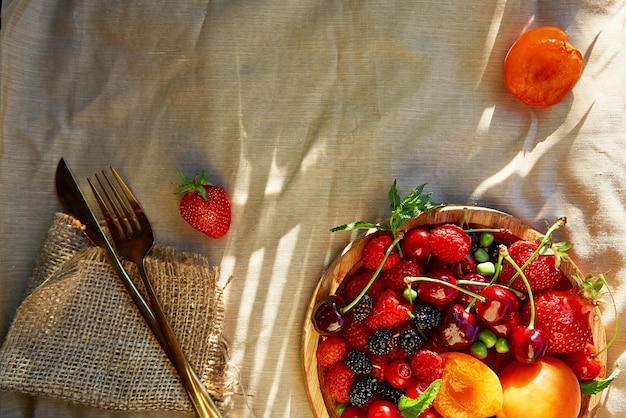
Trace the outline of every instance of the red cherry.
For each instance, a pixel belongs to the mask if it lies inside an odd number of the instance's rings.
[[[462,277],[462,281],[468,281],[480,283],[487,283],[490,281],[483,276],[477,273],[470,273]],[[459,292],[455,302],[467,307],[475,297],[461,292]],[[459,287],[470,291],[474,293],[479,294],[487,287],[479,284],[459,284]]]
[[[444,312],[441,324],[439,330],[439,334],[444,345],[448,348],[455,351],[461,351],[467,349],[477,340],[482,329],[482,323],[477,316],[467,311],[460,304],[451,304]]]
[[[396,406],[390,402],[383,400],[377,400],[372,403],[368,410],[367,414],[367,418],[401,418],[400,414]]]
[[[530,328],[520,325],[513,329],[510,339],[510,348],[513,355],[516,360],[522,363],[533,363],[544,355],[547,349],[548,343],[548,335],[542,330],[534,328]]]
[[[416,399],[424,393],[429,386],[430,385],[426,382],[422,381],[414,381],[409,384],[409,385],[406,390],[406,396],[412,399]]]
[[[407,361],[402,359],[398,359],[393,361],[389,363],[385,370],[385,376],[387,381],[394,387],[398,389],[402,389],[407,388],[413,379],[413,372],[410,365]]]
[[[486,301],[477,300],[475,304],[477,314],[487,325],[496,325],[509,322],[519,311],[519,302],[516,296],[509,290],[501,286],[493,285],[484,288],[480,295],[484,297]]]
[[[597,352],[595,346],[589,342],[583,349],[576,352],[563,355],[562,358],[570,367],[580,381],[589,381],[594,379],[599,376],[602,371],[603,367],[602,363],[599,358],[595,356]]]
[[[422,260],[428,257],[431,253],[431,249],[429,241],[429,233],[427,230],[419,228],[415,228],[408,231],[401,240],[400,245],[403,255],[406,258],[414,260]]]
[[[464,275],[474,273],[476,272],[476,269],[477,263],[474,257],[471,253],[468,253],[464,258],[464,259],[459,262],[458,267],[460,271],[460,275]]]
[[[505,323],[494,325],[488,325],[487,327],[496,334],[497,337],[502,338],[508,338],[511,334],[513,329],[519,325],[521,321],[521,314],[518,312],[516,312],[511,320]]]
[[[437,416],[431,409],[427,409],[418,416],[418,418],[438,418],[438,414]]]
[[[345,409],[344,410],[340,416],[340,418],[367,418],[367,414],[365,411],[358,407],[352,405],[350,406],[349,406]]]
[[[423,281],[418,283],[417,291],[419,299],[425,303],[441,307],[447,305],[453,301],[458,294],[458,290],[456,288],[448,286],[444,284]],[[439,269],[431,270],[427,275],[428,277],[449,283],[455,286],[457,285],[455,275],[451,270],[441,268]]]
[[[345,303],[341,297],[337,295],[332,295],[323,299],[317,303],[313,310],[311,318],[315,329],[321,335],[330,335],[339,333],[346,327],[347,323],[341,311],[344,306],[345,308]]]

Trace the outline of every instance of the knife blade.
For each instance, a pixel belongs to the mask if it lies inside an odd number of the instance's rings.
[[[128,292],[156,338],[161,344],[163,338],[161,330],[151,309],[146,301],[141,295],[123,266],[112,245],[87,202],[75,178],[63,158],[60,158],[55,175],[55,184],[58,199],[64,212],[71,215],[82,223],[84,227],[83,232],[93,244],[106,250],[107,259],[119,275]]]

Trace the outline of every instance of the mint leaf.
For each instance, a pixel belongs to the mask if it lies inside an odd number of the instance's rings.
[[[334,232],[344,230],[366,229],[373,228],[381,229],[380,225],[375,224],[363,221],[356,221],[358,222],[354,222],[334,227],[330,229],[330,232]]]
[[[398,232],[403,225],[412,218],[417,216],[427,211],[444,206],[446,204],[430,202],[431,193],[423,194],[423,190],[426,184],[422,184],[414,189],[405,197],[401,198],[397,190],[395,179],[388,193],[388,197],[390,204],[391,215],[387,221],[381,224],[377,224],[369,222],[359,221],[345,224],[331,228],[330,231],[333,232],[345,230],[366,229],[374,228],[380,230],[387,231],[391,231],[394,237],[397,238]]]
[[[406,396],[401,397],[398,404],[398,408],[404,418],[416,418],[430,406],[434,400],[439,390],[441,383],[441,378],[432,382],[422,395],[420,395],[417,399],[413,399]]]
[[[581,392],[586,395],[594,395],[601,392],[608,387],[613,380],[618,376],[621,370],[618,365],[611,374],[610,376],[605,379],[599,380],[595,380],[584,382],[580,384]]]

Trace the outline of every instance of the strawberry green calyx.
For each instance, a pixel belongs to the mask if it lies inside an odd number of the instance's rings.
[[[215,185],[206,179],[206,175],[204,170],[194,175],[193,179],[189,179],[180,168],[178,171],[181,178],[184,184],[179,185],[176,194],[184,194],[188,192],[197,192],[204,200],[208,200],[208,196],[204,187],[206,185],[211,186]]]

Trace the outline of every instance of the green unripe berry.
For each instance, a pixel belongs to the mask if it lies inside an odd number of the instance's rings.
[[[470,353],[475,357],[480,360],[482,360],[486,358],[488,354],[488,350],[484,343],[483,342],[479,340],[474,343],[470,346]]]
[[[483,248],[477,248],[474,252],[473,254],[475,259],[478,263],[481,263],[489,261],[490,259],[489,253]]]
[[[493,243],[495,238],[493,234],[494,233],[486,232],[482,232],[480,236],[479,242],[481,247],[489,247]]]
[[[498,339],[495,333],[492,331],[488,329],[483,329],[479,335],[479,341],[483,342],[483,343],[487,348],[491,348],[494,347]]]
[[[404,289],[402,294],[403,294],[404,299],[408,301],[409,303],[413,304],[413,303],[417,298],[417,291],[410,287],[408,287]]]
[[[491,276],[495,274],[495,264],[490,261],[489,261],[477,264],[476,269],[477,273],[478,273],[484,276]]]
[[[508,342],[505,338],[498,338],[495,344],[495,348],[497,352],[501,354],[506,353],[509,351],[509,347]]]

